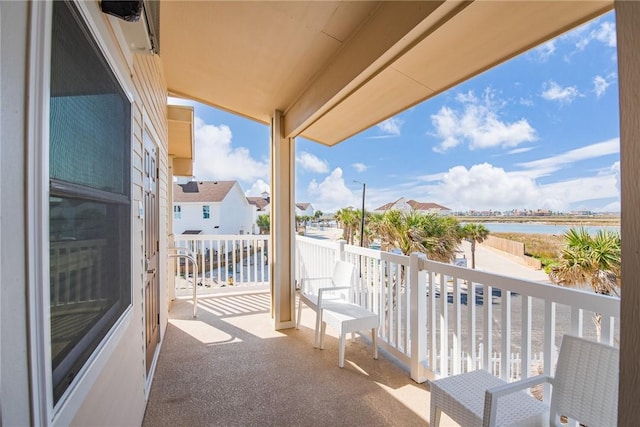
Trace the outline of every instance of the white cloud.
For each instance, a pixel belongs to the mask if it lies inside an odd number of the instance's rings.
[[[254,159],[248,149],[244,147],[232,147],[232,130],[226,125],[222,124],[218,126],[205,123],[201,118],[195,117],[194,125],[195,133],[196,158],[194,164],[194,175],[199,180],[233,180],[252,181],[260,178],[265,180],[269,174],[269,162]]]
[[[266,192],[270,194],[270,186],[264,180],[260,179],[258,179],[253,183],[251,188],[245,192],[245,196],[249,197],[254,196],[261,196],[263,192]]]
[[[518,172],[508,172],[501,168],[484,162],[471,167],[457,166],[449,169],[438,182],[431,181],[429,185],[420,185],[414,182],[410,185],[384,189],[376,189],[374,192],[387,195],[385,200],[379,200],[380,204],[392,201],[399,194],[407,198],[438,203],[455,210],[508,210],[516,208],[525,209],[548,209],[568,212],[580,203],[592,206],[596,199],[619,199],[619,191],[616,187],[617,179],[613,166],[611,172],[603,171],[592,176],[579,177],[541,186],[534,178]]]
[[[472,166],[469,170],[463,166],[457,166],[452,168],[445,174],[437,187],[432,190],[431,195],[435,198],[435,202],[457,210],[476,209],[480,210],[491,209],[510,209],[514,207],[528,207],[532,202],[540,199],[541,193],[534,180],[524,176],[514,176],[509,174],[502,169],[487,163]]]
[[[318,183],[315,179],[310,182],[307,189],[308,194],[312,200],[312,203],[315,209],[319,209],[326,212],[334,212],[339,209],[349,206],[356,206],[357,198],[354,194],[345,184],[342,176],[343,172],[341,168],[335,168],[322,182]]]
[[[486,89],[482,99],[477,98],[473,92],[458,94],[456,100],[462,104],[462,110],[455,110],[446,106],[441,108],[438,113],[431,116],[432,123],[435,128],[436,135],[443,140],[433,150],[437,152],[443,152],[467,141],[470,150],[497,147],[514,147],[523,142],[528,142],[536,139],[535,131],[525,118],[514,122],[508,122],[500,120],[499,113],[505,102],[496,98],[494,92],[490,89]]]
[[[541,97],[547,100],[558,101],[562,103],[570,103],[577,97],[582,95],[575,86],[562,87],[553,81],[548,81],[543,84],[543,92],[541,93]]]
[[[523,148],[519,148],[508,151],[508,152],[506,153],[510,155],[524,153],[532,150],[536,147],[521,147]]]
[[[517,164],[519,166],[528,170],[526,174],[533,177],[539,177],[547,175],[556,171],[569,164],[588,159],[600,157],[607,155],[619,153],[620,145],[619,138],[615,138],[575,149],[555,156]]]
[[[350,165],[357,171],[357,172],[362,173],[368,170],[368,166],[362,163],[354,163]]]
[[[609,86],[616,81],[617,76],[616,73],[611,73],[605,77],[599,76],[601,75],[596,75],[593,80],[594,89],[593,90],[598,98],[605,94],[606,91]]]
[[[329,166],[327,162],[323,160],[312,154],[305,152],[301,152],[299,156],[295,158],[299,166],[304,170],[316,173],[327,173],[329,170]]]
[[[545,62],[555,53],[556,47],[556,43],[555,39],[553,39],[535,48],[532,52],[535,57],[541,62]]]
[[[519,102],[520,104],[521,105],[530,107],[535,105],[532,99],[530,98],[520,98]]]
[[[588,205],[586,202],[598,199],[619,198],[620,194],[616,187],[616,179],[614,175],[603,175],[580,177],[550,184],[541,187],[542,198],[546,200],[554,199],[558,201],[558,210],[567,211],[577,204]]]
[[[616,33],[616,27],[614,22],[604,21],[596,28],[587,33],[586,32],[581,35],[576,43],[576,48],[579,50],[584,50],[590,43],[590,42],[595,40],[609,47],[615,48],[617,46]]]
[[[610,169],[610,173],[615,177],[616,185],[616,187],[619,193],[621,191],[620,170],[620,161],[617,161],[612,165]]]
[[[392,117],[376,125],[383,132],[388,135],[393,136],[399,136],[401,133],[401,128],[404,122],[404,121],[396,117]]]

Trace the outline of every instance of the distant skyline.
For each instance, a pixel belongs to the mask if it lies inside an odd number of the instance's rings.
[[[548,209],[555,211],[591,210],[597,212],[620,212],[619,157],[619,125],[615,17],[613,11],[574,30],[544,44],[350,138],[331,148],[300,138],[296,139],[296,202],[311,202],[315,209],[331,212],[346,206],[361,207],[362,185],[353,180],[366,183],[366,209],[371,210],[401,197],[443,205],[455,211],[477,210]],[[198,180],[237,179],[248,195],[258,195],[269,188],[269,130],[267,126],[197,103],[171,98],[170,103],[195,105],[196,160],[193,173]]]

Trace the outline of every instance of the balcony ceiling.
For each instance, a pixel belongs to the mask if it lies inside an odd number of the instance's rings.
[[[333,145],[365,129],[613,8],[613,1],[475,1],[340,2],[317,1],[301,2],[198,1],[186,2],[165,1],[161,3],[160,52],[170,95],[193,99],[268,124],[275,109],[284,112],[285,136],[301,136],[328,145]]]

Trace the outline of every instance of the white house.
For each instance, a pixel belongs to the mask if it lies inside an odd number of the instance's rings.
[[[301,216],[309,216],[313,217],[315,212],[311,204],[309,203],[296,203],[296,215]]]
[[[255,225],[254,206],[249,203],[237,181],[191,181],[184,184],[174,184],[173,216],[173,228],[174,234],[182,234],[186,232],[192,234],[256,234],[258,231]]]
[[[384,212],[390,210],[397,210],[405,212],[412,211],[425,214],[432,214],[447,215],[451,214],[451,209],[435,203],[429,203],[419,202],[412,200],[408,201],[403,197],[393,202],[388,203],[375,209],[376,212]]]
[[[252,222],[255,226],[256,233],[259,233],[260,231],[257,225],[258,217],[262,215],[270,215],[270,201],[268,193],[263,193],[262,196],[251,196],[247,197],[247,202],[251,205],[252,209]]]

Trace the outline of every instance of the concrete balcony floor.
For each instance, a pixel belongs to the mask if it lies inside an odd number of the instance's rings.
[[[324,350],[313,349],[315,313],[304,307],[300,330],[273,331],[269,313],[270,295],[265,292],[234,295],[228,294],[199,299],[199,317],[193,320],[191,302],[177,299],[172,305],[168,327],[160,353],[145,415],[143,426],[347,426],[423,426],[429,423],[429,394],[427,385],[413,382],[406,371],[381,351],[378,361],[373,359],[371,345],[358,337],[355,342],[348,340],[343,370],[338,367],[338,339],[328,327]],[[451,424],[444,414],[441,425]]]

